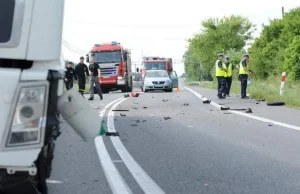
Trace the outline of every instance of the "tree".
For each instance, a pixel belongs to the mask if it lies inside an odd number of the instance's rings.
[[[299,65],[299,54],[300,18],[300,7],[298,7],[285,14],[285,17],[282,19],[278,19],[270,20],[270,24],[264,27],[260,37],[256,39],[253,44],[249,50],[250,58],[250,67],[255,71],[255,75],[259,78],[264,79],[270,76],[281,74],[282,71],[286,71],[288,75],[292,80],[296,80],[300,78]]]
[[[241,53],[242,48],[245,46],[247,41],[252,39],[252,34],[256,27],[246,18],[239,16],[233,15],[229,17],[224,17],[220,19],[216,18],[211,18],[206,20],[202,22],[202,32],[195,35],[193,38],[189,39],[189,45],[185,54],[184,58],[185,64],[185,68],[191,78],[199,78],[199,72],[203,75],[208,75],[212,73],[214,69],[217,53],[221,52],[223,53],[232,52],[230,53],[236,52]],[[239,59],[242,57],[240,55]]]

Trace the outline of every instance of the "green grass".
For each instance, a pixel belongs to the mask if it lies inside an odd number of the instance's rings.
[[[285,81],[284,92],[283,96],[279,96],[280,84],[281,80],[273,77],[266,80],[252,80],[252,81],[251,85],[247,88],[247,93],[251,94],[251,97],[257,99],[267,99],[265,100],[269,102],[276,101],[284,101],[288,107],[295,107],[299,108],[300,106],[300,98],[299,100],[300,92],[300,83],[292,82],[287,80]],[[231,92],[236,94],[240,94],[240,82],[235,80],[232,84],[231,91]],[[215,89],[217,88],[217,84],[214,80],[214,82],[201,82],[200,87]]]
[[[86,84],[84,94],[89,94],[89,86],[90,88],[89,84]],[[78,82],[76,81],[74,81],[73,86],[77,91],[79,87],[78,86]]]

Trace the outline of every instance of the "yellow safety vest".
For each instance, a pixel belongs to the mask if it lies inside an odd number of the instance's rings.
[[[222,60],[217,60],[216,63],[216,75],[217,77],[221,76],[219,77],[225,76],[226,72],[224,70],[220,69],[218,65],[219,61],[220,61]],[[222,62],[222,67],[226,69],[226,65]]]
[[[241,60],[239,67],[239,74],[248,74],[248,70],[247,70],[243,67],[242,62]],[[247,69],[248,69],[248,63],[247,65]]]
[[[224,73],[226,73],[225,76],[226,77],[231,77],[232,75],[233,66],[232,63],[229,63],[227,70],[228,68],[228,71]]]

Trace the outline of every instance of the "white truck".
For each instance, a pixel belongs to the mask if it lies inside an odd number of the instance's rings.
[[[53,158],[54,142],[60,133],[59,128],[59,113],[57,107],[59,97],[63,95],[64,62],[61,56],[61,47],[64,6],[64,0],[0,0],[0,88],[0,194],[19,193],[24,193],[33,194],[38,193],[47,194],[47,188],[46,179],[50,176],[51,170],[51,163]]]

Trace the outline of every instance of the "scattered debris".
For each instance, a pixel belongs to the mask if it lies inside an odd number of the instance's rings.
[[[211,100],[207,100],[203,101],[203,104],[210,104],[211,102]]]
[[[268,126],[274,126],[272,124],[268,124]]]
[[[189,103],[185,103],[181,106],[189,106]]]
[[[120,113],[120,116],[126,116],[126,114],[124,114]]]
[[[281,106],[285,105],[285,102],[280,101],[277,101],[273,102],[268,102],[267,105],[270,106]]]
[[[140,122],[139,118],[137,121],[136,119],[136,123],[140,123]]]
[[[139,126],[136,124],[131,124],[131,126]]]
[[[248,113],[253,113],[252,109],[251,108],[247,108],[245,112]]]
[[[171,119],[171,117],[164,117],[165,120],[167,120]]]
[[[258,102],[256,102],[256,104],[261,104]]]
[[[256,101],[260,102],[265,101],[265,99],[259,99]]]
[[[230,110],[241,111],[245,111],[248,110],[244,108],[236,109],[231,109],[230,107]]]
[[[132,97],[137,97],[141,94],[139,93],[137,93],[133,92],[131,94]]]
[[[142,107],[145,109],[147,109],[147,107]]]
[[[128,110],[116,109],[114,110],[111,111],[130,111]]]
[[[136,109],[135,110],[139,108],[135,107],[132,109]]]
[[[223,106],[219,109],[224,110],[230,110],[230,107],[223,107]]]
[[[146,122],[146,120],[141,121],[144,122]]]
[[[168,102],[170,100],[166,99],[161,100],[164,102]]]
[[[225,114],[233,114],[229,112],[224,112],[226,113],[222,113]]]
[[[129,94],[125,94],[124,97],[125,98],[129,98],[131,96]]]
[[[106,132],[105,135],[108,136],[120,136],[119,133],[120,132]]]

